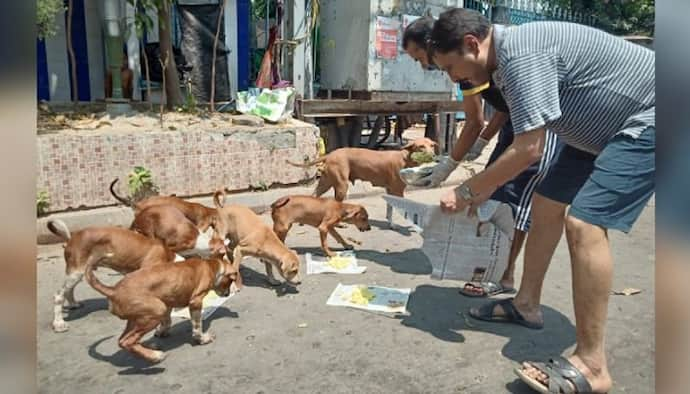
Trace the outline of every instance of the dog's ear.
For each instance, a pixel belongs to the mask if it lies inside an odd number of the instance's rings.
[[[415,142],[414,140],[409,142],[400,149],[405,150],[411,151],[414,148],[415,144]]]
[[[343,208],[343,209],[341,213],[342,220],[349,220],[353,218],[359,212],[359,208],[354,206],[350,207]]]

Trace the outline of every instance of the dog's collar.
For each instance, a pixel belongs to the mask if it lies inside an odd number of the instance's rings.
[[[224,264],[221,260],[220,265],[220,267],[215,276],[214,283],[214,288],[217,288],[220,284],[220,282],[222,278],[225,273],[225,269]]]

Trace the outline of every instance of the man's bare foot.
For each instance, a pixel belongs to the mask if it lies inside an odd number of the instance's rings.
[[[577,355],[573,355],[567,359],[582,375],[586,379],[590,386],[593,393],[606,393],[612,388],[612,381],[607,369],[605,367],[591,368]],[[523,373],[547,387],[548,387],[549,383],[548,375],[529,362],[524,362],[522,365],[522,371]],[[575,387],[570,380],[568,383],[574,391]]]

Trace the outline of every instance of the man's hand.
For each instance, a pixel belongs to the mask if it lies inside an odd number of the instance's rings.
[[[440,201],[440,205],[443,212],[448,214],[463,211],[468,205],[469,207],[469,202],[465,200],[460,196],[456,192],[455,187],[454,189],[447,191],[442,197]]]
[[[419,178],[418,184],[423,185],[426,187],[438,187],[442,182],[446,180],[449,176],[457,167],[459,163],[450,157],[445,155],[436,166],[434,166],[431,174],[423,178]]]
[[[460,187],[450,190],[441,197],[440,204],[441,208],[444,213],[455,213],[463,211],[469,207],[468,213],[468,217],[475,216],[477,207],[487,200],[493,194],[494,190],[476,196],[472,201],[468,201],[461,197],[457,190]]]
[[[464,161],[473,161],[477,159],[481,155],[484,148],[485,148],[489,141],[483,138],[479,137],[467,153],[463,158]]]

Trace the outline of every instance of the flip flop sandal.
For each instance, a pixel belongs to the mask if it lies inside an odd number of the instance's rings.
[[[534,378],[529,376],[524,372],[522,366],[513,370],[521,380],[538,392],[544,394],[565,394],[592,393],[591,387],[587,380],[577,368],[565,358],[560,356],[550,360],[546,363],[534,362],[529,362],[532,366],[548,376],[548,387]]]
[[[478,285],[469,282],[465,284],[465,287],[459,290],[459,293],[465,296],[469,297],[480,298],[489,297],[501,294],[512,294],[517,291],[513,288],[508,288],[501,285],[492,282],[488,282]],[[479,289],[483,292],[480,293],[467,290],[468,285],[475,289]]]
[[[468,314],[472,317],[479,320],[490,322],[511,323],[520,325],[532,329],[538,330],[543,328],[543,323],[535,323],[527,321],[515,307],[513,304],[514,297],[485,303],[479,308],[475,314],[471,309]],[[504,316],[496,316],[493,312],[496,305],[500,305],[504,312]]]

